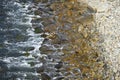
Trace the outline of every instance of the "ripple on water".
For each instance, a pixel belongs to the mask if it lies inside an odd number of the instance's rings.
[[[5,27],[3,28],[0,27],[0,30],[3,32],[0,32],[0,45],[1,43],[0,47],[0,79],[6,80],[9,79],[14,79],[19,80],[24,79],[22,80],[26,79],[39,80],[40,78],[40,74],[37,73],[37,69],[39,69],[42,65],[42,64],[39,59],[40,56],[41,58],[40,50],[39,52],[39,47],[41,46],[43,39],[42,37],[41,39],[41,34],[35,34],[32,25],[31,21],[33,18],[34,17],[39,17],[41,16],[36,16],[27,8],[31,5],[33,5],[34,4],[29,1],[24,2],[20,1],[21,2],[14,0],[10,0],[12,1],[3,1],[3,5],[4,5],[3,11],[4,11],[6,15],[5,16],[4,23],[5,24],[1,25]],[[5,72],[3,73],[1,73],[1,72]]]

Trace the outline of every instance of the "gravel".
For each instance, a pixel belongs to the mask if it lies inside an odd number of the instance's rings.
[[[102,52],[105,59],[105,61],[110,68],[109,69],[106,73],[107,73],[109,77],[110,75],[110,79],[108,80],[120,80],[120,22],[119,24],[120,20],[120,0],[85,0],[85,2],[86,2],[91,6],[96,9],[97,9],[96,18],[95,18],[97,26],[97,30],[98,29],[100,34],[104,39],[104,41],[99,44],[103,46],[101,47],[104,47],[104,52]]]

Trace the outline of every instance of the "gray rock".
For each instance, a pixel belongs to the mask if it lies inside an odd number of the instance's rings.
[[[34,47],[24,47],[24,51],[31,51],[35,49]]]
[[[43,73],[41,74],[42,80],[51,80],[51,78],[47,73]]]
[[[40,53],[52,53],[57,50],[52,46],[43,45],[38,49],[42,52]]]
[[[55,68],[58,69],[62,68],[63,64],[63,62],[57,62],[59,63],[55,65]]]
[[[46,67],[42,66],[38,68],[37,69],[38,74],[39,73],[44,72],[45,68]]]

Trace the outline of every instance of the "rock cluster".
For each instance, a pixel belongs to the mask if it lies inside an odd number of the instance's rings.
[[[42,78],[48,80],[52,79],[56,80],[60,79],[67,80],[82,80],[80,79],[87,80],[103,80],[104,78],[104,74],[103,76],[104,69],[103,67],[105,66],[101,56],[102,52],[98,49],[102,47],[97,44],[101,42],[102,38],[100,38],[100,33],[98,32],[96,24],[94,19],[95,17],[96,10],[91,7],[85,3],[81,1],[81,2],[76,1],[78,0],[64,0],[54,1],[54,0],[50,2],[48,0],[44,0],[46,2],[41,2],[42,0],[35,0],[36,5],[37,7],[38,5],[37,10],[34,11],[36,15],[40,15],[42,17],[35,19],[32,20],[33,26],[35,29],[35,33],[40,33],[42,38],[44,36],[44,40],[42,45],[39,50],[41,51],[41,54],[46,55],[43,59],[43,66],[45,67],[44,71],[40,72]],[[39,25],[34,23],[37,19],[37,23],[42,23]]]

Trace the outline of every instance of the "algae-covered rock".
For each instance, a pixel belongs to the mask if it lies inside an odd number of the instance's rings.
[[[29,52],[25,52],[24,55],[24,56],[28,56],[27,57],[31,54]]]
[[[56,49],[52,46],[44,45],[43,45],[38,49],[42,52],[41,53],[47,54],[55,52]]]
[[[40,27],[35,27],[37,28],[33,28],[35,29],[34,32],[37,33],[42,33],[43,31],[44,30]]]

